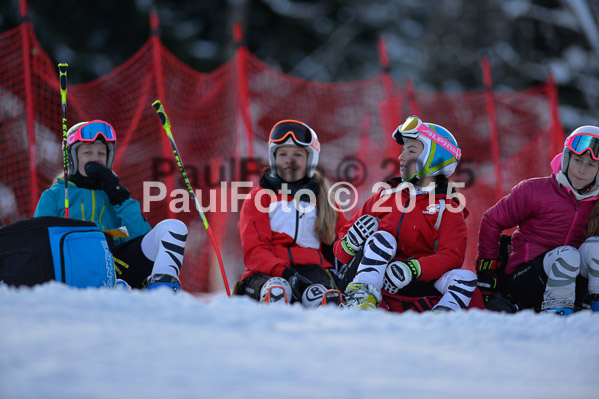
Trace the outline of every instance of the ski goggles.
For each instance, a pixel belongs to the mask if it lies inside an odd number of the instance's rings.
[[[270,132],[269,141],[277,144],[282,143],[290,137],[298,146],[306,147],[312,145],[315,139],[311,129],[301,122],[293,120],[285,120],[276,124]]]
[[[586,150],[590,151],[591,157],[595,160],[599,160],[599,136],[589,133],[580,133],[569,137],[566,139],[565,146],[569,148],[573,152],[578,155],[582,155]]]
[[[409,116],[403,124],[396,129],[392,135],[398,144],[403,145],[403,137],[416,139],[421,134],[428,138],[448,151],[459,161],[461,157],[461,149],[444,137],[440,135],[427,126],[418,116]]]
[[[67,137],[67,145],[70,145],[76,142],[94,142],[101,135],[107,143],[116,141],[116,134],[114,128],[109,124],[103,121],[96,120],[85,123]]]

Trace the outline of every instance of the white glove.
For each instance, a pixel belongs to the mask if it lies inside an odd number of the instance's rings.
[[[368,238],[378,230],[378,221],[374,216],[366,214],[357,219],[351,227],[350,227],[342,241],[343,249],[349,254],[353,256],[361,249]]]
[[[411,260],[390,262],[386,269],[383,284],[383,289],[391,294],[397,294],[399,290],[407,286],[412,281],[420,277],[421,273],[420,265],[418,261],[412,258]]]

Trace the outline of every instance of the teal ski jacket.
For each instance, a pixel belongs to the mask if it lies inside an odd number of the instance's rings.
[[[106,193],[102,190],[82,188],[69,181],[69,218],[95,222],[99,230],[106,230],[126,226],[130,238],[114,238],[114,244],[118,245],[147,233],[151,230],[151,226],[142,214],[139,202],[130,198],[117,205],[112,205]],[[65,217],[65,197],[64,180],[58,178],[56,183],[42,193],[34,213],[34,217],[46,216]]]

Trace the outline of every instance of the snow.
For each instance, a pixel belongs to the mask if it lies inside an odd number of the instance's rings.
[[[72,289],[56,283],[31,288],[0,287],[0,398],[189,398],[441,398],[596,398],[599,385],[596,377],[599,364],[599,315],[584,311],[565,318],[553,315],[539,315],[526,311],[511,315],[478,310],[448,314],[414,313],[395,314],[382,311],[353,311],[330,307],[307,311],[299,306],[269,306],[258,304],[246,297],[228,298],[220,294],[206,300],[183,292],[176,295],[165,290],[128,292],[103,289]]]

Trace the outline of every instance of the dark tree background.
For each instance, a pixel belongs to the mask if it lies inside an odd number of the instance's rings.
[[[82,83],[106,74],[134,54],[149,37],[149,10],[155,6],[159,12],[162,42],[180,59],[198,71],[209,72],[231,59],[234,51],[232,28],[234,21],[242,21],[249,50],[266,63],[294,76],[327,82],[357,80],[371,76],[380,70],[377,51],[377,39],[382,36],[387,44],[393,76],[399,81],[409,77],[417,89],[436,91],[462,91],[479,90],[483,87],[480,60],[482,53],[488,54],[491,60],[496,89],[521,90],[545,81],[550,72],[559,86],[560,116],[567,131],[583,124],[599,124],[599,31],[598,27],[599,1],[593,0],[329,0],[222,0],[185,1],[181,0],[146,0],[60,1],[30,0],[28,4],[29,15],[41,44],[56,62],[69,62],[69,83]],[[0,6],[0,33],[12,28],[20,23],[19,0],[4,0]]]

